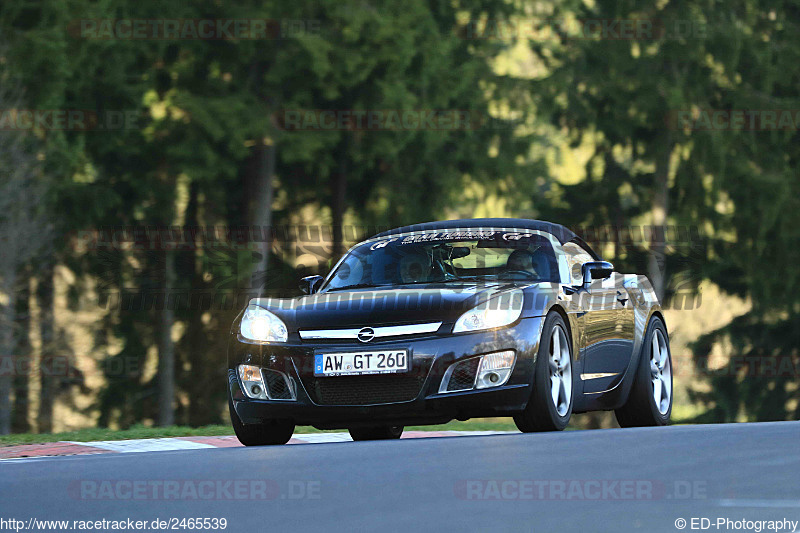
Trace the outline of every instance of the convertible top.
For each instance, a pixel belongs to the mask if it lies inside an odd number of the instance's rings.
[[[478,219],[462,219],[422,223],[405,226],[380,233],[370,238],[374,239],[411,232],[430,231],[440,231],[461,228],[513,228],[543,231],[553,235],[563,244],[571,241],[576,242],[586,249],[596,260],[601,260],[600,256],[581,238],[572,231],[564,226],[550,222],[530,219],[512,218],[480,218]]]
[[[575,238],[576,234],[562,225],[537,220],[510,218],[484,218],[480,219],[463,219],[415,224],[390,230],[376,235],[371,238],[376,238],[411,232],[448,230],[458,228],[487,228],[491,227],[504,228],[514,228],[543,231],[556,236],[562,244]]]

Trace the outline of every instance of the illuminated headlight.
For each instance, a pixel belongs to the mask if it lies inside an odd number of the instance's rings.
[[[239,365],[238,370],[244,391],[248,397],[256,399],[267,399],[267,396],[261,370],[259,367],[252,365]]]
[[[482,356],[475,385],[475,389],[480,389],[504,385],[509,378],[515,362],[516,356],[515,351],[511,350],[496,352]]]
[[[246,309],[241,322],[240,330],[243,337],[252,340],[264,342],[286,342],[288,338],[288,332],[286,326],[282,320],[272,313],[261,307],[251,304]]]
[[[466,312],[455,322],[453,333],[478,331],[502,327],[509,325],[516,321],[521,314],[523,301],[523,294],[521,290],[514,290],[491,299]]]

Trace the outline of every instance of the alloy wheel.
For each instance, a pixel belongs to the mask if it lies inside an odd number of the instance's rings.
[[[565,416],[569,410],[571,399],[572,379],[571,364],[568,341],[564,330],[560,325],[556,325],[551,336],[549,367],[550,373],[551,397],[556,410],[559,416]]]
[[[672,385],[671,366],[668,348],[666,340],[663,334],[660,330],[656,330],[652,338],[650,361],[651,380],[653,389],[653,396],[657,409],[662,415],[667,413],[669,409],[671,401]]]

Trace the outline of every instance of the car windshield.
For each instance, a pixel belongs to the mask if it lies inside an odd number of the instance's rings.
[[[438,283],[468,280],[514,280],[536,282],[558,282],[558,267],[553,247],[547,238],[537,233],[525,232],[489,232],[447,231],[392,237],[359,245],[350,251],[333,272],[323,290],[327,291],[358,288]]]

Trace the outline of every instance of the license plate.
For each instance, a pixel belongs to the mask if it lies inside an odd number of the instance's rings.
[[[360,375],[373,374],[382,374],[406,372],[409,370],[409,359],[407,350],[388,350],[386,351],[316,354],[314,376],[323,376]]]

